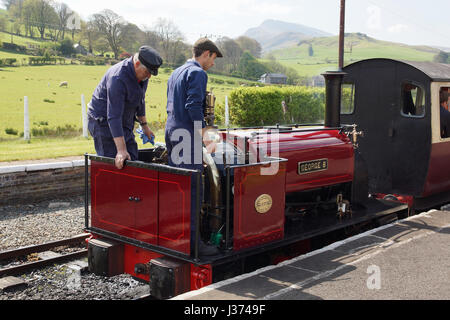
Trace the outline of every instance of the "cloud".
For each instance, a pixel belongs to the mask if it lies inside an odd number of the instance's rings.
[[[388,29],[389,32],[392,33],[403,33],[409,31],[409,26],[404,24],[395,24],[397,25],[390,26]]]
[[[374,5],[370,5],[372,6],[367,7],[366,11],[368,14],[368,18],[366,24],[367,27],[372,30],[380,30],[381,28],[381,9]]]

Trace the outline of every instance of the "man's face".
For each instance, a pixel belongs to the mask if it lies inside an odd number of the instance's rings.
[[[150,79],[151,75],[147,68],[138,61],[137,60],[135,67],[136,76],[139,81],[144,81],[148,79]]]
[[[210,54],[210,51],[205,51],[207,52],[204,52],[205,57],[204,62],[202,65],[203,69],[206,71],[212,67],[214,66],[214,62],[217,56],[217,54],[215,53]]]

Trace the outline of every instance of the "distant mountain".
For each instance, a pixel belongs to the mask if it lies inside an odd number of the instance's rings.
[[[323,37],[332,36],[332,34],[310,27],[298,24],[291,23],[275,20],[265,20],[259,27],[248,29],[244,35],[257,40],[261,45],[264,53],[274,50],[292,46],[295,45],[301,41],[317,37]]]
[[[262,58],[274,57],[279,62],[287,66],[292,67],[297,70],[299,74],[313,76],[330,69],[338,64],[338,58],[339,36],[333,36],[329,37],[320,37],[304,40],[294,45],[280,49],[271,51]],[[412,46],[404,44],[379,40],[370,37],[362,33],[345,33],[344,61],[346,65],[360,60],[374,58],[387,58],[399,60],[424,61],[432,61],[435,55],[439,53],[439,49],[434,48],[427,46]]]

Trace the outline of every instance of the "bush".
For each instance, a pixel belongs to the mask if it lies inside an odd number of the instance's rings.
[[[6,134],[11,135],[18,135],[18,131],[12,128],[6,128],[5,131]]]
[[[59,42],[57,49],[60,54],[64,56],[69,56],[75,53],[74,45],[73,41],[68,38],[65,38]]]
[[[210,81],[211,83],[224,84],[225,82],[224,80],[216,78],[211,78]]]
[[[60,64],[65,63],[65,58],[59,57],[50,56],[49,52],[47,51],[45,56],[39,57],[29,57],[28,59],[29,65],[38,65],[55,64],[59,61]]]
[[[233,125],[241,127],[281,124],[295,124],[316,123],[324,119],[324,111],[325,107],[324,102],[324,89],[300,87],[265,87],[261,88],[247,87],[233,90],[230,94],[229,107],[230,105],[230,121]],[[282,102],[285,101],[286,112],[283,112]]]
[[[15,58],[3,58],[5,59],[0,59],[0,66],[13,66],[17,61],[17,59]]]
[[[63,127],[59,126],[55,128],[50,128],[46,127],[40,128],[32,128],[31,131],[31,135],[34,136],[44,136],[48,137],[53,136],[79,136],[82,131],[82,129],[77,127],[74,125],[67,124]]]
[[[3,42],[2,47],[5,50],[13,51],[21,53],[26,53],[26,47],[11,43]]]
[[[83,55],[80,59],[81,62],[86,65],[92,65],[90,66],[99,65],[105,65],[106,63],[106,59],[101,57],[93,57],[89,56],[85,57]]]

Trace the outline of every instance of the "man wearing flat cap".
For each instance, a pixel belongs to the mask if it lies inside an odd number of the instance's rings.
[[[125,160],[138,160],[138,149],[133,132],[135,119],[139,122],[145,135],[151,140],[154,135],[148,126],[145,114],[145,95],[150,77],[158,75],[158,69],[163,62],[158,52],[149,46],[142,46],[135,55],[111,67],[105,74],[95,90],[88,106],[88,128],[94,139],[95,150],[99,156],[115,158],[115,166],[122,170]]]
[[[222,53],[212,41],[206,38],[201,38],[193,45],[193,57],[182,66],[178,68],[173,72],[168,81],[167,96],[167,113],[168,115],[165,130],[165,140],[169,158],[169,165],[182,168],[203,171],[202,156],[202,141],[209,152],[213,152],[214,144],[207,139],[203,109],[205,103],[208,77],[206,71],[214,66],[214,62],[217,57],[223,57]],[[217,253],[217,248],[210,248],[200,241],[200,254],[211,255]],[[195,206],[195,196],[196,188],[192,188],[192,200],[191,212],[197,212]],[[195,234],[195,215],[191,214],[191,235]],[[195,239],[191,236],[191,245]]]

